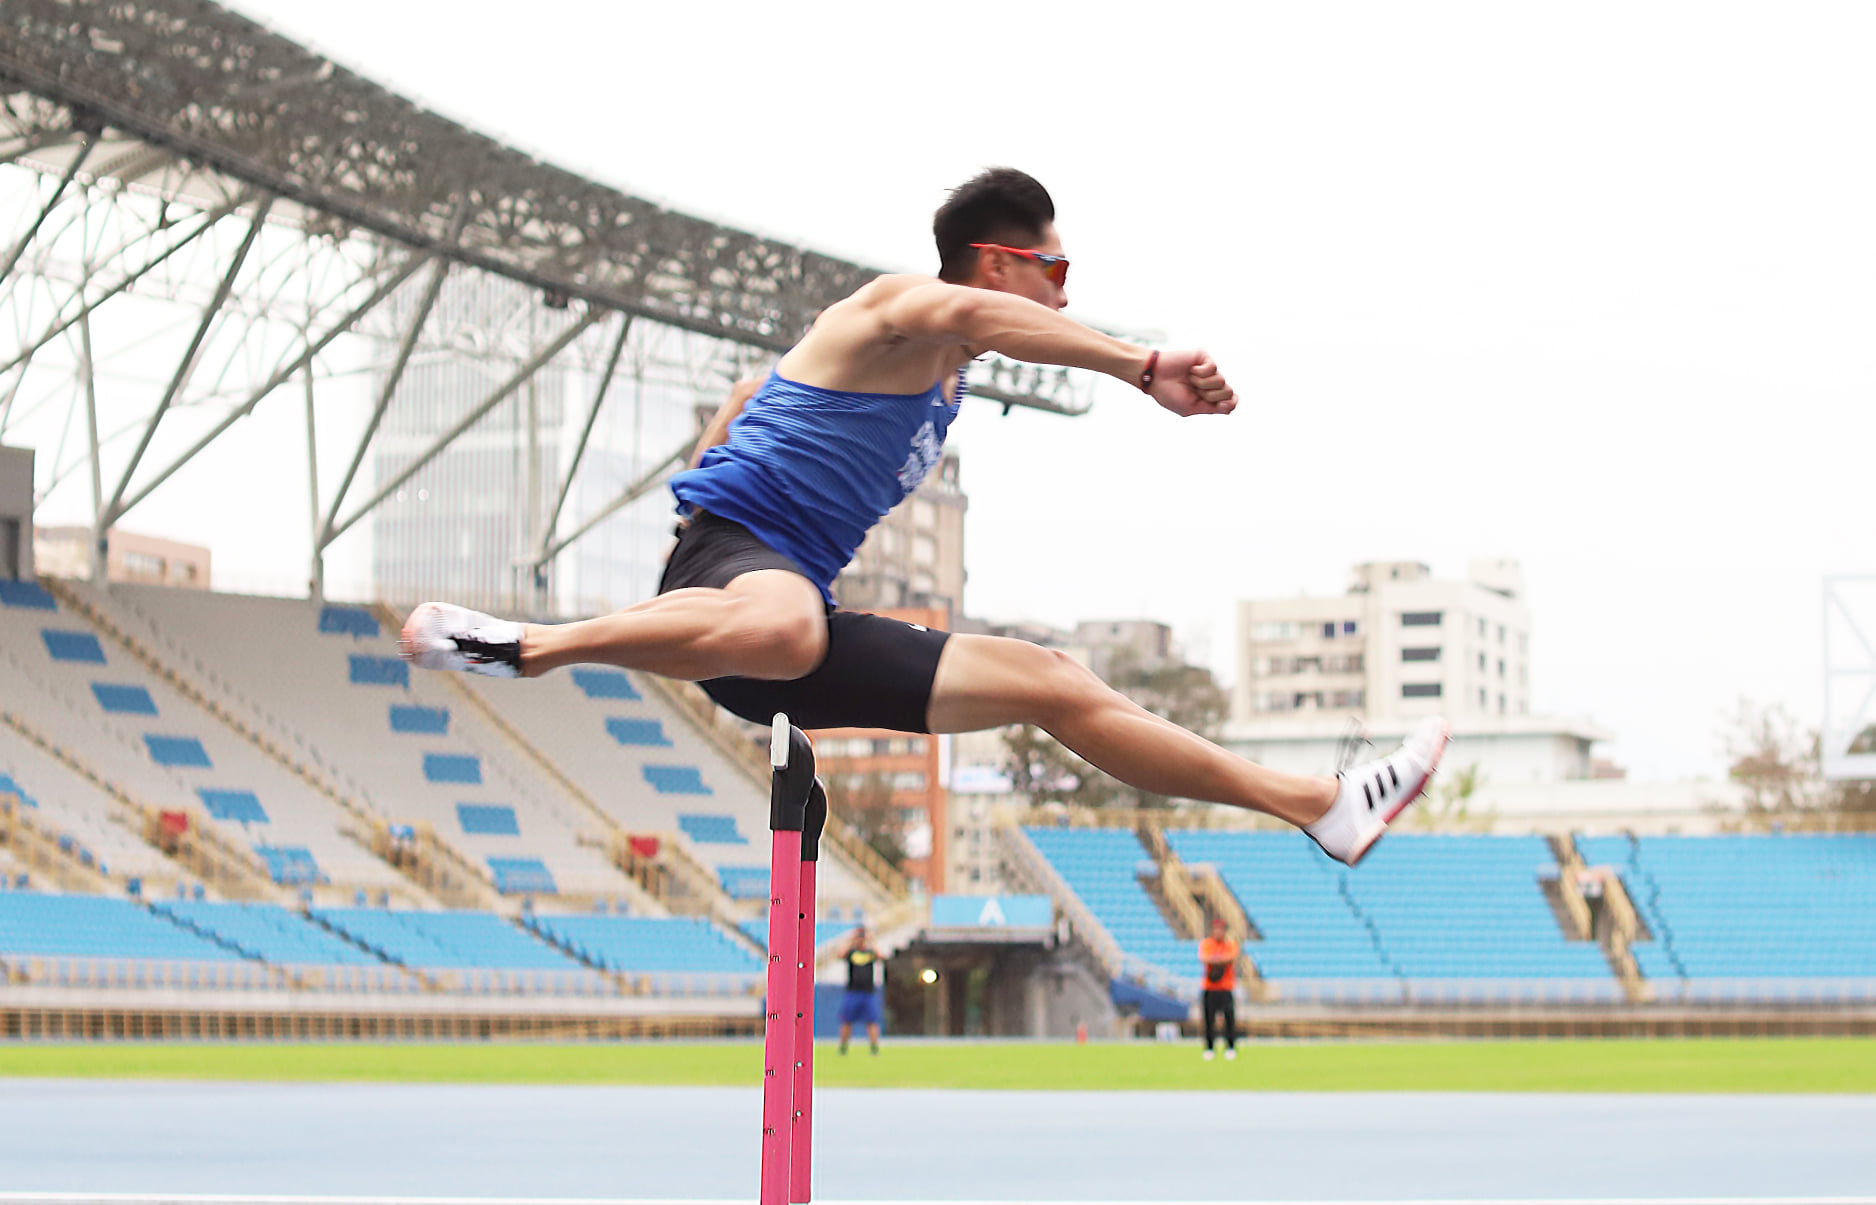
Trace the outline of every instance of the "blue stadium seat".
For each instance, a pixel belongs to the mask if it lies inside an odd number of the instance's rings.
[[[241,958],[237,952],[172,923],[129,901],[94,896],[21,894],[0,894],[0,953],[34,955],[187,961],[229,961]]]
[[[714,790],[702,781],[700,769],[694,766],[660,765],[643,765],[640,770],[644,778],[659,794],[680,794],[713,795]]]
[[[255,846],[256,853],[262,857],[274,881],[284,885],[311,885],[328,881],[318,867],[313,855],[305,847],[274,846],[261,844]]]
[[[56,600],[39,583],[31,581],[2,580],[0,584],[0,606],[11,608],[50,611],[57,611]]]
[[[479,758],[472,755],[426,753],[423,759],[423,768],[426,779],[432,782],[478,785],[482,782],[482,777]]]
[[[17,796],[26,806],[38,808],[39,804],[26,789],[8,774],[0,773],[0,794],[9,793]]]
[[[412,734],[446,735],[449,727],[449,709],[399,704],[392,704],[389,711],[390,727],[394,732]]]
[[[222,903],[187,901],[162,901],[151,904],[152,911],[244,955],[278,965],[378,965],[383,960],[278,905],[253,903]]]
[[[343,635],[354,638],[377,639],[381,633],[381,628],[377,620],[367,608],[353,606],[327,605],[322,608],[319,618],[317,630],[323,634]]]
[[[144,734],[143,739],[151,758],[160,765],[206,768],[212,768],[212,763],[204,747],[198,739],[191,737]]]
[[[254,791],[198,788],[197,794],[210,814],[216,819],[241,823],[269,823],[269,818]]]
[[[644,973],[663,972],[759,974],[765,965],[762,959],[702,917],[642,918],[588,915],[574,916],[540,916],[532,918],[531,925],[558,945],[574,951],[588,961],[614,971]]]
[[[356,654],[349,656],[349,679],[352,684],[378,686],[393,686],[408,689],[410,681],[408,664],[399,658]]]
[[[92,683],[91,689],[100,706],[107,712],[121,714],[158,715],[158,710],[148,690],[144,686]]]
[[[745,845],[749,843],[748,838],[739,832],[734,815],[700,814],[680,814],[676,817],[681,830],[694,842],[712,844],[724,844]]]
[[[587,667],[576,667],[570,671],[575,684],[588,698],[595,699],[632,701],[641,699],[641,695],[622,671]]]
[[[557,888],[554,879],[543,861],[537,858],[509,857],[489,857],[487,860],[496,883],[497,890],[505,894],[556,894]]]
[[[41,635],[49,654],[54,660],[79,663],[106,664],[106,659],[97,637],[89,632],[53,629],[42,629]]]
[[[460,825],[464,833],[519,836],[519,828],[515,808],[503,805],[458,803],[456,809]]]
[[[605,720],[606,730],[618,744],[625,746],[648,746],[667,747],[672,745],[672,741],[664,734],[661,721],[654,718],[650,719],[610,717]]]
[[[584,969],[578,961],[492,912],[430,912],[354,908],[313,910],[313,918],[389,960],[411,967],[504,970],[575,971]]]
[[[1579,837],[1578,850],[1590,864],[1614,867],[1651,936],[1632,947],[1643,975],[1657,982],[1657,995],[1699,1002],[1738,1000],[1801,1001],[1868,998],[1876,986],[1876,834],[1794,835]]]
[[[722,887],[733,900],[768,899],[770,883],[769,867],[764,866],[719,866],[717,870]]]

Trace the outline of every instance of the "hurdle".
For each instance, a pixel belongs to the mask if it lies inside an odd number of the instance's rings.
[[[813,750],[805,734],[779,712],[774,718],[771,736],[771,872],[766,995],[760,1205],[804,1205],[811,1200],[815,890],[819,840],[828,814],[825,790],[815,777]]]

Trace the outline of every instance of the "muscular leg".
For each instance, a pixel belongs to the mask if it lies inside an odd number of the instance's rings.
[[[722,589],[697,587],[675,590],[611,615],[561,625],[526,625],[521,644],[522,676],[533,677],[563,666],[582,663],[609,664],[692,681],[732,675],[764,680],[791,680],[811,672],[827,652],[827,627],[823,602],[816,588],[800,575],[782,570],[764,569],[742,574]]]
[[[1133,787],[1156,794],[1233,805],[1263,812],[1300,826],[1317,821],[1337,797],[1337,779],[1281,773],[1252,763],[1143,709],[1064,654],[1017,640],[975,635],[953,635],[940,658],[927,715],[932,733],[956,733],[1027,723],[1039,726],[1088,762]]]

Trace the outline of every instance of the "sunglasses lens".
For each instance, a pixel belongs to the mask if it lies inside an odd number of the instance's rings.
[[[1068,274],[1069,264],[1064,258],[1051,265],[1050,275],[1053,282],[1059,287],[1065,287]]]

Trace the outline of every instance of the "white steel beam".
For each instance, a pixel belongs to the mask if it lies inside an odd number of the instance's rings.
[[[249,227],[210,301],[205,305],[193,334],[170,380],[147,423],[142,436],[126,465],[104,513],[114,522],[127,490],[162,420],[186,385],[195,368],[204,341],[232,291],[250,250],[258,237],[273,202],[272,197],[265,197],[259,204]]]
[[[570,344],[605,315],[606,311],[591,306],[584,315],[533,356],[462,419],[438,437],[366,502],[353,511],[347,518],[330,529],[331,538],[336,539],[392,494],[496,406],[512,394]]]
[[[113,524],[242,418],[246,417],[262,400],[313,360],[326,346],[353,327],[359,319],[383,301],[413,273],[432,258],[432,253],[422,252],[411,255],[364,300],[336,322],[323,334],[280,370],[142,489],[122,503],[110,517]]]

